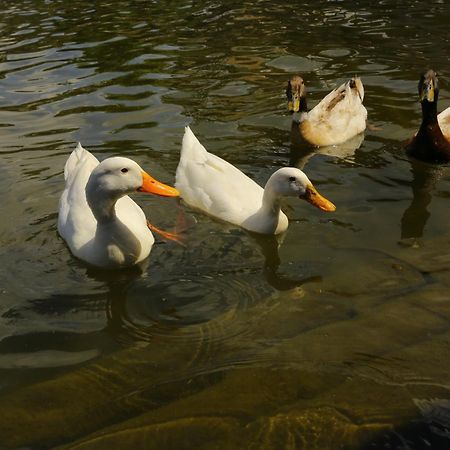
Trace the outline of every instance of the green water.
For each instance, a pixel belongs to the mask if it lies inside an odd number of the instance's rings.
[[[421,70],[431,67],[438,72],[440,83],[439,111],[450,106],[450,63],[448,59],[450,10],[446,2],[330,1],[287,3],[268,1],[109,1],[0,1],[0,389],[0,449],[63,447],[81,449],[450,449],[450,233],[448,225],[450,189],[449,165],[435,166],[409,161],[401,147],[421,124],[416,84]],[[72,257],[56,230],[58,198],[63,188],[63,164],[78,141],[100,158],[118,154],[133,158],[156,178],[173,184],[184,126],[189,125],[207,149],[228,160],[262,185],[277,167],[292,165],[302,167],[321,192],[337,205],[337,212],[328,215],[294,198],[284,204],[291,225],[282,239],[255,236],[192,211],[180,201],[136,194],[134,198],[156,226],[167,229],[183,223],[185,246],[158,239],[148,260],[135,270],[112,274],[90,269]],[[300,72],[307,82],[310,107],[342,81],[357,73],[363,80],[370,128],[361,140],[311,153],[290,144],[291,117],[287,114],[284,90],[288,77]]]

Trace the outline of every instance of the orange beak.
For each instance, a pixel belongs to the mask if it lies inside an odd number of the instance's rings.
[[[332,212],[336,210],[336,206],[324,197],[316,190],[312,184],[309,184],[306,189],[305,195],[301,197],[305,200],[323,211]]]
[[[136,189],[140,192],[145,192],[150,193],[161,196],[168,197],[176,197],[180,195],[179,191],[172,187],[162,183],[158,181],[142,170],[142,176],[143,182],[140,188]]]

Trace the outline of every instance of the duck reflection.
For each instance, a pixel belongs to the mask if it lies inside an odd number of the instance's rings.
[[[214,315],[223,312],[216,302],[209,302],[207,280],[198,280],[192,277],[189,270],[184,270],[181,257],[176,263],[180,265],[179,269],[167,259],[166,264],[167,272],[162,273],[154,272],[150,274],[147,269],[148,264],[133,267],[128,270],[117,273],[115,277],[106,275],[106,283],[108,290],[105,310],[106,318],[105,330],[116,341],[126,345],[138,342],[148,342],[163,336],[171,336],[177,333],[180,329],[209,318],[208,314]],[[96,277],[103,275],[97,272]],[[200,302],[202,307],[197,308]]]
[[[291,148],[289,166],[296,167],[302,170],[306,165],[309,159],[315,155],[319,154],[326,155],[342,159],[348,159],[353,157],[356,151],[361,145],[364,139],[364,133],[359,134],[340,144],[321,147],[314,147],[307,143],[302,137],[299,131],[298,123],[296,121],[292,121],[291,128]]]
[[[103,282],[107,289],[105,310],[107,322],[105,330],[115,341],[124,344],[137,341],[146,342],[164,336],[171,336],[182,328],[205,323],[221,315],[240,310],[244,311],[260,303],[261,299],[269,297],[275,288],[278,291],[287,291],[311,282],[322,282],[322,276],[312,272],[310,266],[300,267],[295,275],[283,273],[279,250],[285,235],[263,235],[249,232],[250,239],[257,244],[263,257],[263,262],[256,251],[251,262],[242,258],[243,251],[241,234],[229,234],[226,241],[215,242],[203,237],[200,243],[180,248],[176,258],[167,258],[164,263],[169,272],[148,276],[147,268],[152,262],[147,260],[128,269],[115,272],[89,268],[88,273],[91,278]],[[230,317],[234,320],[235,312]]]
[[[86,269],[86,273],[87,277],[94,281],[102,283],[104,287],[104,297],[103,310],[106,315],[106,324],[102,331],[113,337],[114,341],[123,343],[129,340],[129,336],[126,301],[128,290],[140,279],[145,278],[149,264],[149,259],[130,267],[113,270],[107,270],[91,266]]]
[[[404,213],[401,220],[401,239],[415,238],[419,238],[423,236],[425,226],[430,216],[430,212],[428,211],[428,207],[432,199],[432,193],[437,183],[444,175],[447,169],[446,167],[429,164],[415,159],[411,159],[411,170],[413,177],[411,185],[413,196],[411,203]]]
[[[259,245],[264,257],[264,262],[263,271],[264,277],[268,284],[279,291],[284,291],[299,287],[308,282],[322,282],[322,276],[301,276],[298,278],[292,278],[280,275],[279,268],[281,264],[281,260],[279,256],[279,248],[283,241],[285,234],[279,235],[264,235],[251,233],[252,236],[257,243]]]
[[[220,269],[220,277],[214,275],[214,261],[219,255],[210,256],[208,277],[194,276],[194,272],[184,266],[183,270],[174,267],[170,277],[157,280],[147,279],[136,270],[123,273],[115,279],[107,276],[108,291],[106,312],[107,318],[106,330],[117,340],[123,343],[135,340],[148,342],[156,337],[171,335],[181,328],[206,322],[218,316],[234,310],[245,310],[261,302],[261,298],[269,297],[272,287],[278,291],[287,291],[311,282],[322,282],[322,277],[311,272],[309,266],[303,271],[300,267],[298,276],[291,276],[283,274],[279,248],[283,241],[284,235],[264,235],[249,233],[252,239],[259,247],[264,259],[262,269],[242,276],[241,269],[245,264],[241,259],[236,267],[232,267],[234,259],[233,252],[240,252],[235,240],[231,240],[234,244],[226,252],[230,261],[230,272]],[[261,273],[267,285],[261,284]],[[103,275],[96,270],[96,278]],[[148,297],[151,286],[152,298]],[[189,259],[189,252],[183,254]]]

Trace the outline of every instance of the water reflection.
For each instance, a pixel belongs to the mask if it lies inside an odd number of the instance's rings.
[[[310,158],[317,154],[326,155],[349,161],[351,161],[357,149],[361,147],[365,136],[363,132],[340,144],[330,146],[326,146],[317,148],[307,144],[302,138],[300,134],[297,122],[293,121],[291,127],[291,150],[290,154],[289,165],[303,170]]]
[[[262,264],[259,252],[251,245],[252,241],[248,236],[248,245],[243,247],[239,244],[242,237],[247,235],[241,230],[230,227],[229,239],[214,242],[198,233],[195,226],[191,226],[185,234],[185,244],[181,246],[173,242],[158,242],[153,250],[148,263],[151,276],[147,271],[123,274],[117,278],[106,276],[106,282],[108,287],[107,306],[108,330],[121,342],[145,341],[150,342],[154,339],[172,339],[180,330],[184,330],[184,339],[199,339],[196,331],[191,337],[188,332],[191,326],[206,324],[220,316],[226,317],[228,322],[219,333],[210,330],[202,339],[225,341],[230,338],[250,331],[250,327],[244,327],[236,319],[237,315],[257,304],[261,298],[271,294],[273,290],[272,286],[261,283]],[[221,224],[210,223],[208,218],[200,215],[207,228],[201,223],[196,226],[219,234]],[[103,279],[103,272],[90,272],[94,277]],[[162,273],[155,271],[155,265],[164,268]],[[243,256],[247,259],[245,266],[241,263]],[[202,257],[199,261],[199,252]]]
[[[443,166],[429,164],[412,158],[410,160],[412,177],[411,186],[413,197],[409,206],[404,212],[401,221],[401,239],[420,238],[423,236],[425,227],[430,215],[429,209],[432,199],[432,194],[437,184],[446,174],[447,168]]]
[[[280,266],[282,266],[282,262],[279,255],[279,249],[283,242],[284,235],[269,236],[251,233],[252,237],[259,246],[264,257],[263,275],[267,283],[278,291],[282,291],[294,289],[302,286],[303,284],[313,282],[321,282],[323,278],[319,275],[306,275],[296,278],[287,276],[280,273]]]

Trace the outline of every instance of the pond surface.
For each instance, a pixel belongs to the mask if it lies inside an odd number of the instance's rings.
[[[450,232],[449,228],[450,168],[414,162],[405,156],[402,146],[421,124],[416,82],[423,69],[433,67],[440,77],[439,111],[450,106],[449,9],[445,2],[306,1],[295,4],[270,1],[120,1],[110,2],[17,0],[3,3],[0,13],[0,211],[0,447],[4,448],[157,449],[450,449]],[[229,161],[262,185],[279,166],[301,166],[322,193],[337,205],[336,213],[327,214],[293,198],[284,207],[291,224],[282,239],[256,236],[193,211],[180,201],[136,194],[134,198],[154,224],[163,229],[183,229],[184,246],[158,238],[149,259],[135,270],[107,273],[89,268],[72,256],[56,231],[58,199],[63,188],[63,164],[78,141],[101,159],[118,154],[132,158],[157,178],[173,184],[184,127],[189,124],[206,148]],[[337,85],[355,74],[363,78],[370,128],[360,140],[314,152],[292,145],[284,90],[288,77],[300,72],[307,82],[310,107]]]

